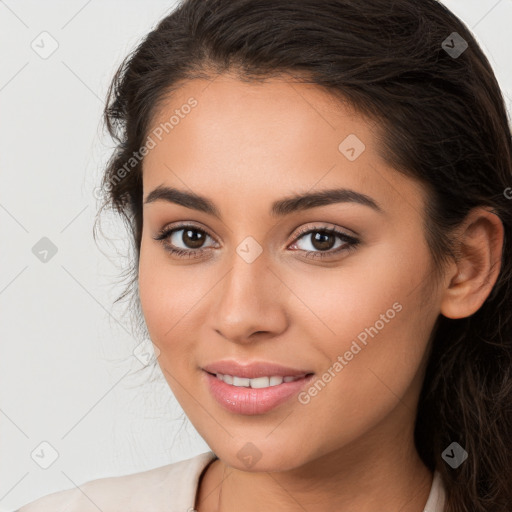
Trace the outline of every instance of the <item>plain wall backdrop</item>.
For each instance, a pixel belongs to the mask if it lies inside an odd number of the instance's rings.
[[[0,0],[0,168],[1,172],[0,201],[1,248],[0,253],[0,511],[11,511],[41,496],[98,478],[141,471],[191,457],[209,448],[186,419],[163,378],[150,381],[150,367],[145,367],[144,351],[132,353],[141,341],[131,337],[129,318],[123,317],[123,308],[111,304],[123,289],[117,277],[127,262],[122,256],[129,246],[129,239],[120,221],[105,222],[106,233],[114,242],[93,239],[92,228],[98,204],[93,193],[113,145],[104,133],[101,116],[108,85],[119,64],[149,30],[176,5],[174,1],[96,0]],[[442,2],[468,25],[491,62],[512,113],[512,0],[447,0]]]

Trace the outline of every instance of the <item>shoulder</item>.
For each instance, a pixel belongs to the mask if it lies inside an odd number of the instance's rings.
[[[199,476],[208,463],[216,458],[213,452],[209,451],[191,458],[142,472],[121,476],[101,478],[84,483],[72,489],[61,491],[44,496],[21,507],[17,512],[99,512],[138,512],[142,509],[153,512],[170,512],[170,504],[180,507],[193,507]]]

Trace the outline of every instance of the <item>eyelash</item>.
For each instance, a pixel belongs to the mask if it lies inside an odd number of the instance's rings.
[[[335,250],[321,251],[310,251],[298,250],[306,253],[306,258],[326,258],[344,251],[349,252],[355,250],[361,241],[334,228],[330,228],[325,226],[316,226],[300,229],[292,243],[309,234],[318,232],[336,235],[340,239],[345,242],[344,246],[339,247]],[[175,256],[180,257],[197,258],[207,251],[207,248],[193,249],[177,249],[170,246],[166,241],[172,233],[186,229],[196,231],[206,235],[213,239],[213,237],[205,230],[190,224],[180,224],[169,227],[165,227],[153,238],[161,242],[165,250]]]

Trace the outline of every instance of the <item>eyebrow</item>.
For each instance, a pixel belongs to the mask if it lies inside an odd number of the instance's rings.
[[[303,193],[283,198],[272,203],[270,214],[274,217],[282,217],[296,212],[327,205],[339,203],[355,203],[370,207],[380,213],[384,213],[383,210],[374,199],[366,195],[350,189],[342,188],[330,189],[312,193]],[[220,219],[222,218],[219,210],[212,201],[207,198],[192,192],[189,192],[166,186],[160,185],[148,194],[144,202],[146,204],[158,201],[165,201],[206,213]]]

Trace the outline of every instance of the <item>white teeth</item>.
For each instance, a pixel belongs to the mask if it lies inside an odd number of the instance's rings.
[[[284,377],[278,376],[271,376],[269,380],[269,386],[279,385],[280,384],[284,382]],[[267,377],[262,377],[265,378]]]
[[[217,373],[216,377],[228,384],[239,387],[264,388],[279,385],[285,382],[290,382],[304,377],[304,375],[300,376],[288,376],[284,377],[280,376],[260,377],[251,379]]]
[[[249,386],[250,383],[250,379],[246,378],[241,378],[234,376],[233,377],[233,381],[232,385],[237,386]]]

